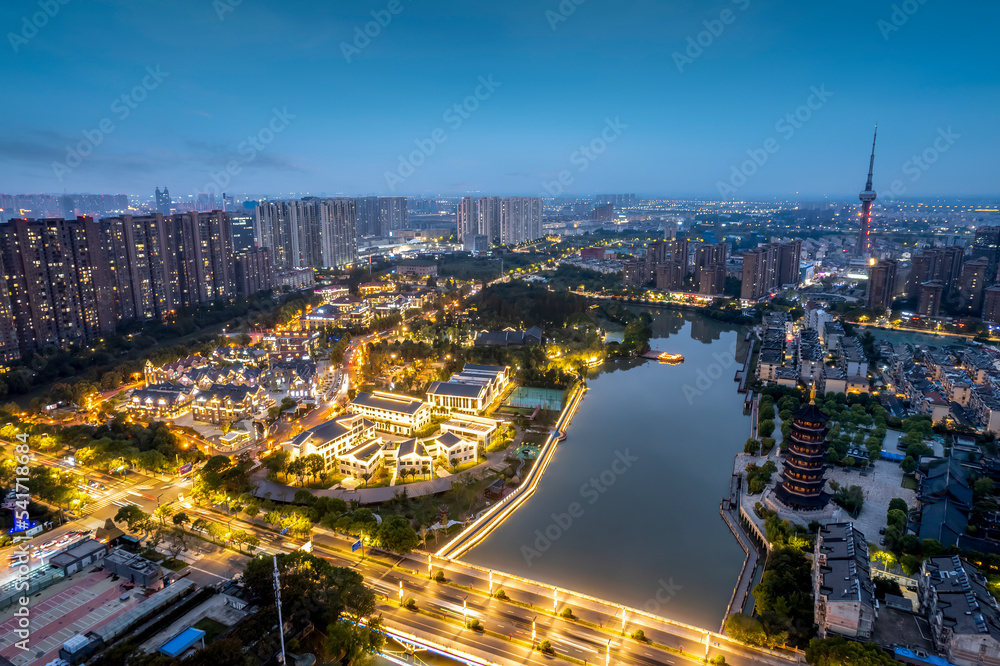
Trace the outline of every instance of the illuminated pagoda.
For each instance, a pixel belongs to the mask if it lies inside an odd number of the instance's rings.
[[[818,511],[824,509],[830,500],[830,495],[824,491],[825,454],[827,450],[826,437],[829,430],[826,425],[828,417],[820,411],[813,400],[794,415],[792,423],[788,451],[784,456],[781,482],[774,488],[774,497],[783,505],[796,511]]]

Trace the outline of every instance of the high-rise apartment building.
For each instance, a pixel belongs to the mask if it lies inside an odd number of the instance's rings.
[[[963,267],[959,287],[960,306],[973,313],[979,313],[982,307],[984,291],[991,282],[989,278],[989,258],[981,257],[965,262]]]
[[[378,197],[378,212],[379,236],[386,237],[392,235],[392,232],[404,229],[407,225],[408,217],[407,201],[406,197]]]
[[[869,268],[869,276],[866,300],[866,307],[873,310],[884,309],[890,309],[895,293],[898,262],[894,260],[886,259],[877,262]]]
[[[944,288],[945,297],[949,296],[958,286],[965,257],[963,246],[948,246],[941,248],[934,248],[923,250],[912,257],[911,269],[908,279],[908,293],[910,297],[918,295],[920,286],[926,281],[937,280],[941,282]]]
[[[122,215],[95,221],[87,216],[74,219],[16,219],[0,224],[0,360],[10,361],[46,346],[65,347],[90,341],[113,331],[121,321],[163,319],[180,309],[237,296],[237,273],[229,214],[221,211],[189,212],[167,216],[157,213],[142,216]],[[241,294],[270,288],[270,272],[266,251],[251,250],[242,274]]]
[[[801,258],[801,240],[796,240],[787,243],[781,244],[778,249],[777,283],[779,287],[798,284],[800,280]]]
[[[257,246],[257,241],[255,233],[255,222],[254,215],[248,211],[232,212],[230,216],[233,238],[234,251],[238,253],[246,252]]]
[[[613,204],[597,204],[592,211],[592,219],[601,222],[610,222],[614,220],[615,216],[615,210]]]
[[[984,300],[982,314],[982,318],[984,322],[995,325],[1000,324],[1000,285],[995,284],[984,290]]]
[[[788,243],[763,245],[743,254],[743,266],[741,296],[744,300],[756,300],[764,297],[775,289],[790,285],[798,284],[800,275],[801,261],[801,241],[793,241]]]
[[[477,202],[477,220],[478,234],[487,236],[491,244],[499,243],[501,236],[501,197],[491,196],[480,197]]]
[[[987,226],[976,229],[971,251],[971,259],[985,258],[989,261],[987,272],[989,282],[1000,281],[998,274],[1000,267],[1000,226]]]
[[[920,285],[918,305],[917,309],[918,314],[929,317],[938,317],[944,294],[944,284],[939,280],[931,280]]]
[[[490,197],[463,197],[458,204],[456,212],[456,223],[459,242],[466,246],[466,236],[486,235],[490,243],[509,245],[535,240],[542,237],[542,200],[538,197],[512,197],[504,198],[488,196]],[[475,244],[471,239],[468,244]]]
[[[374,196],[355,198],[356,214],[356,222],[357,234],[359,237],[368,236],[381,236],[379,225],[379,210],[378,197]]]
[[[458,204],[456,212],[457,237],[459,242],[464,244],[466,237],[475,235],[479,233],[478,225],[479,221],[476,206],[476,199],[473,197],[463,197]]]
[[[155,193],[155,203],[157,212],[163,215],[169,215],[171,212],[171,207],[172,203],[167,186],[161,192],[159,188],[156,188]]]
[[[161,214],[156,213],[145,216],[124,215],[100,220],[104,249],[115,294],[114,314],[117,321],[162,319],[175,310],[174,297],[174,284],[176,279],[175,258],[172,254],[172,224]]]
[[[722,294],[725,286],[725,269],[728,256],[728,245],[722,242],[713,244],[701,244],[695,251],[695,280],[698,293],[706,295]]]
[[[511,197],[500,200],[500,242],[504,245],[512,245],[535,240],[542,237],[542,201],[540,197]]]
[[[255,248],[236,254],[234,263],[236,291],[238,295],[246,297],[272,288],[274,283],[270,260],[270,251],[266,248]]]
[[[191,211],[170,216],[172,235],[171,254],[175,259],[176,277],[173,281],[175,303],[182,307],[192,307],[235,296],[235,276],[233,264],[234,251],[229,215],[221,211],[200,212]]]
[[[313,197],[301,200],[270,202],[261,202],[256,209],[256,233],[258,246],[270,248],[273,266],[279,268],[309,267],[320,268],[342,268],[354,262],[357,257],[356,199],[321,199]]]
[[[113,293],[108,267],[103,251],[99,225],[88,217],[74,220],[52,219],[33,220],[15,219],[0,225],[0,260],[3,264],[7,303],[0,304],[0,312],[9,310],[8,323],[0,324],[0,353],[9,358],[15,346],[21,355],[49,345],[60,347],[83,343],[114,330]]]

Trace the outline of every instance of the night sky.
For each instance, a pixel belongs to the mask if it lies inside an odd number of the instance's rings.
[[[900,196],[997,195],[1000,181],[1000,50],[997,46],[998,3],[932,0],[811,2],[750,0],[670,1],[557,0],[488,2],[415,0],[306,1],[222,0],[8,0],[0,5],[4,102],[0,109],[0,192],[147,192],[168,185],[174,197],[218,188],[239,194],[464,194],[581,195],[621,191],[648,195],[856,199],[864,184],[874,124],[880,124],[874,188],[882,194],[895,179],[903,187]]]

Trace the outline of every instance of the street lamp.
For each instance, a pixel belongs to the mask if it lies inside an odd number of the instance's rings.
[[[489,573],[489,594],[492,598],[493,594],[493,573],[491,570]]]
[[[557,597],[558,593],[554,588],[553,593],[553,613],[557,613],[557,605],[558,601]]]
[[[535,643],[536,637],[536,620],[537,616],[532,618],[532,645],[536,644]]]
[[[467,611],[467,599],[468,595],[462,596],[463,602],[463,622],[465,626],[468,626]]]
[[[404,605],[403,604],[403,583],[402,579],[400,579],[399,584],[399,598],[400,606]]]

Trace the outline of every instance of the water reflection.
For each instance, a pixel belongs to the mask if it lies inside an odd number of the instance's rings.
[[[611,362],[590,376],[588,394],[536,493],[498,529],[465,558],[472,562],[556,584],[714,629],[719,627],[744,555],[719,516],[719,503],[728,489],[734,454],[742,450],[749,427],[733,377],[746,352],[745,330],[692,313],[653,310],[654,347],[686,356],[680,366],[637,360]],[[623,452],[638,460],[626,469],[615,470],[613,466]]]

